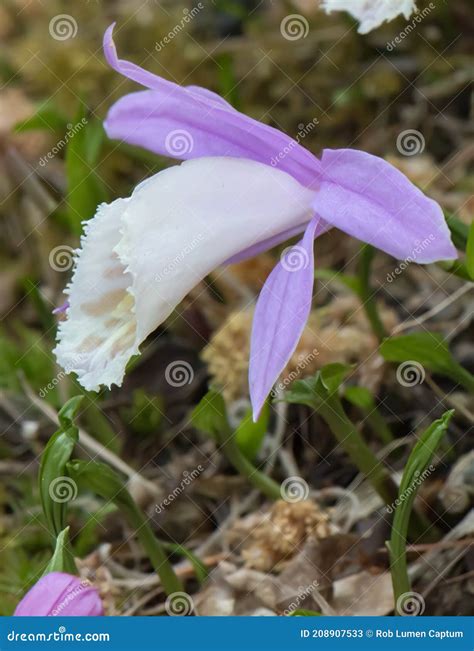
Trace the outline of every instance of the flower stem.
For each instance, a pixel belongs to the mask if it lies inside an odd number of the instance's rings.
[[[387,334],[385,328],[378,312],[376,302],[374,296],[374,291],[370,283],[370,276],[373,259],[375,255],[375,249],[371,246],[366,244],[361,247],[358,275],[359,279],[359,297],[362,302],[364,310],[374,333],[380,342]]]
[[[272,479],[257,469],[242,453],[239,449],[235,441],[233,432],[228,431],[220,431],[217,433],[218,441],[224,454],[233,467],[242,475],[248,479],[251,484],[269,498],[273,500],[281,499],[280,485]]]
[[[398,495],[398,487],[392,479],[383,463],[376,457],[347,416],[337,393],[332,393],[323,401],[318,401],[316,408],[318,412],[327,423],[335,436],[359,470],[363,473],[387,506],[392,507]],[[411,535],[418,540],[428,540],[425,533],[430,530],[429,540],[435,537],[436,529],[420,514],[413,510],[411,524]]]
[[[388,473],[386,469],[373,453],[345,413],[339,398],[336,394],[332,394],[325,401],[318,404],[317,411],[327,423],[338,440],[359,470],[363,473],[386,504],[390,504],[396,499],[398,492],[397,486]]]
[[[66,464],[71,477],[99,495],[108,502],[113,502],[125,516],[145,549],[167,595],[184,590],[182,584],[176,575],[162,544],[155,535],[146,517],[136,504],[128,491],[124,486],[121,477],[109,466],[100,462],[75,460]]]
[[[143,546],[156,572],[158,573],[160,580],[167,595],[183,591],[183,586],[174,571],[161,542],[157,539],[150,526],[147,520],[140,510],[134,504],[134,508],[127,509],[128,518],[130,523],[135,530],[139,539]]]
[[[430,464],[442,440],[454,411],[448,411],[439,419],[433,422],[420,437],[418,442],[412,451],[405,466],[399,489],[399,499],[393,520],[390,540],[387,544],[390,556],[390,565],[395,602],[411,589],[406,552],[408,528],[414,514],[413,507],[420,483],[424,480],[424,473],[431,468]]]

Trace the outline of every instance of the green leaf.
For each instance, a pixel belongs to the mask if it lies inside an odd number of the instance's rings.
[[[304,616],[302,617],[322,616],[322,613],[316,611],[305,609],[298,609],[288,613],[288,616],[293,617]]]
[[[257,422],[253,422],[252,409],[248,409],[235,432],[235,442],[242,453],[250,460],[254,460],[261,448],[268,427],[270,411],[268,403],[265,403]]]
[[[282,398],[284,401],[295,404],[303,404],[315,409],[318,396],[317,386],[319,382],[319,372],[315,376],[301,380],[297,380],[292,383],[290,388],[286,390]]]
[[[470,278],[470,279],[474,280],[474,220],[470,226],[468,236],[466,250],[466,258],[465,265]]]
[[[406,546],[407,533],[413,506],[419,487],[430,473],[431,469],[430,464],[447,428],[454,411],[452,410],[447,412],[439,419],[433,422],[420,437],[409,457],[404,470],[398,493],[398,498],[388,509],[396,508],[392,526],[390,542],[386,542],[390,556],[392,580],[396,602],[402,594],[410,591],[410,582],[407,569]]]
[[[452,261],[444,261],[438,262],[438,266],[448,273],[456,276],[464,280],[470,281],[471,279],[467,268],[464,262],[457,260]]]
[[[31,385],[39,394],[41,398],[45,398],[56,407],[58,404],[56,387],[59,382],[59,372],[50,353],[51,349],[51,342],[38,330],[30,328],[19,322],[14,322],[15,337],[18,342],[16,346],[10,339],[10,349],[7,354],[7,360],[13,360],[13,374],[17,375],[22,370]]]
[[[109,466],[100,462],[75,460],[67,464],[68,473],[77,483],[101,496],[107,502],[113,502],[118,507],[134,529],[162,583],[167,594],[182,591],[182,586],[167,558],[162,544],[155,536],[147,519],[135,502],[125,486],[122,477]]]
[[[98,441],[108,449],[119,455],[121,446],[121,439],[117,434],[111,423],[101,409],[96,397],[92,397],[87,393],[85,396],[84,414],[83,419],[88,429]]]
[[[370,390],[365,387],[359,386],[350,386],[345,389],[344,396],[350,403],[356,406],[365,411],[371,410],[375,408],[375,401]]]
[[[165,549],[167,549],[173,553],[180,555],[188,559],[192,565],[197,578],[200,584],[203,584],[208,575],[208,569],[204,563],[191,551],[182,545],[175,543],[164,542],[163,545]]]
[[[448,215],[450,216],[446,216],[446,221],[449,228],[453,242],[456,248],[465,251],[466,249],[469,231],[469,226],[457,218],[453,215]]]
[[[325,366],[320,370],[320,376],[321,382],[325,388],[329,393],[333,393],[337,391],[345,377],[346,377],[352,368],[350,365],[339,363],[333,363]]]
[[[50,439],[44,450],[41,460],[39,474],[39,490],[43,511],[50,531],[57,536],[65,529],[65,518],[67,502],[74,498],[77,493],[77,486],[72,478],[67,475],[66,466],[71,456],[78,439],[78,429],[71,420],[76,414],[82,400],[82,395],[69,400],[60,411],[58,415],[60,427]]]
[[[350,371],[352,366],[340,363],[333,363],[325,366],[314,375],[303,380],[298,380],[292,383],[290,388],[285,393],[283,399],[289,403],[304,404],[317,410],[318,402],[326,400],[328,396],[336,393],[344,379]]]
[[[55,325],[56,325],[54,317],[51,310],[51,303],[49,299],[47,302],[41,291],[39,283],[35,282],[30,278],[26,278],[23,283],[25,288],[25,292],[28,297],[28,300],[32,303],[42,323],[45,332],[49,332],[54,329]]]
[[[77,575],[78,571],[74,559],[69,540],[69,527],[67,527],[62,531],[60,532],[56,539],[56,546],[52,557],[43,574],[44,576],[52,572],[62,572]]]
[[[446,343],[440,335],[428,332],[418,332],[410,334],[391,337],[382,342],[379,350],[382,356],[388,361],[396,362],[415,361],[433,372],[444,375],[461,384],[470,391],[474,391],[474,377],[453,358]]]
[[[107,200],[107,195],[105,187],[96,171],[97,161],[103,140],[103,129],[99,121],[93,118],[86,119],[85,109],[82,105],[72,127],[68,132],[68,136],[66,152],[66,171],[68,186],[67,200],[69,221],[72,232],[79,236],[82,230],[82,221],[90,218],[95,214],[97,205]]]
[[[384,444],[388,444],[393,440],[393,436],[387,424],[378,409],[374,398],[371,393],[367,388],[359,386],[350,386],[345,389],[344,395],[345,399],[355,406],[361,411],[374,433]]]
[[[217,439],[222,432],[230,433],[230,426],[228,421],[226,408],[224,400],[221,394],[215,390],[211,389],[201,400],[194,409],[191,415],[191,422],[196,429],[205,433]]]

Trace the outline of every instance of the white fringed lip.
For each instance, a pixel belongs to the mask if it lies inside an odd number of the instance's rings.
[[[97,390],[102,386],[121,385],[128,360],[139,351],[139,346],[172,312],[190,290],[211,271],[239,252],[306,222],[311,218],[315,192],[304,187],[289,175],[267,165],[245,159],[215,157],[194,159],[163,171],[137,186],[130,197],[99,206],[95,217],[87,223],[75,261],[73,276],[65,291],[69,302],[65,320],[60,322],[55,353],[59,364],[68,372],[76,373],[80,384],[88,390]]]

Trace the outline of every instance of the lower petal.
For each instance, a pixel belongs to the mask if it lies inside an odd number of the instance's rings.
[[[290,247],[284,251],[280,260],[269,276],[260,294],[255,311],[251,339],[249,374],[249,383],[254,419],[256,421],[266,398],[294,351],[305,326],[311,308],[314,276],[314,262],[313,243],[319,219],[315,218],[310,222],[302,239],[297,245]]]

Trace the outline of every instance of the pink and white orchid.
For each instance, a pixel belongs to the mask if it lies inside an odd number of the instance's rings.
[[[140,344],[165,320],[191,289],[216,267],[251,256],[304,231],[302,241],[287,251],[268,278],[257,303],[251,342],[250,391],[255,417],[296,346],[309,313],[313,292],[313,239],[333,226],[398,258],[412,258],[419,242],[431,238],[416,258],[418,264],[457,257],[441,208],[385,160],[354,149],[324,150],[319,159],[282,132],[242,114],[213,92],[194,86],[183,87],[149,73],[134,64],[117,58],[110,27],[103,38],[106,61],[117,71],[148,89],[124,96],[110,109],[104,126],[109,136],[186,162],[159,173],[137,186],[130,197],[99,206],[96,216],[86,224],[71,283],[67,289],[69,301],[65,321],[60,323],[56,353],[59,364],[75,373],[85,389],[96,390],[102,385],[121,384],[129,358],[138,353]]]

